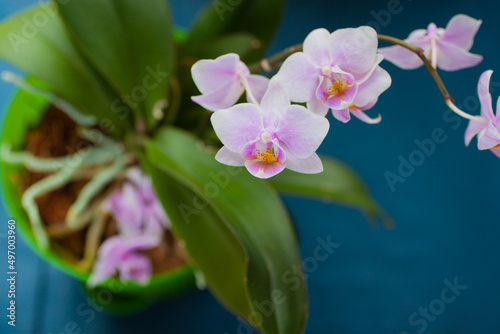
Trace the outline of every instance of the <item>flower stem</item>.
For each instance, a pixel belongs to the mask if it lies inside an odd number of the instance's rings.
[[[401,46],[415,53],[423,62],[430,74],[432,76],[441,92],[441,93],[446,103],[449,100],[453,102],[454,101],[441,79],[435,68],[432,65],[424,54],[424,50],[423,49],[413,45],[405,42],[402,40],[389,36],[378,34],[378,40]]]
[[[488,119],[478,116],[473,116],[464,112],[460,109],[450,100],[448,101],[446,101],[447,106],[453,111],[460,116],[467,119],[481,122],[488,123],[489,121]]]
[[[427,58],[424,54],[424,50],[423,49],[399,39],[390,36],[378,34],[378,40],[401,46],[415,53],[422,61],[439,88],[445,103],[449,108],[460,116],[467,119],[483,122],[489,122],[481,116],[473,116],[464,112],[454,104],[454,100],[446,88],[436,69]],[[303,47],[302,43],[288,48],[268,58],[264,59],[257,63],[251,64],[249,67],[251,73],[269,72],[280,67],[283,61],[288,57],[294,53],[302,51]]]
[[[282,62],[292,54],[301,51],[303,47],[302,43],[297,45],[293,46],[286,49],[268,58],[264,59],[257,63],[251,64],[249,67],[250,73],[270,72],[275,69],[280,67]]]
[[[437,71],[432,65],[424,54],[424,50],[423,49],[393,37],[379,34],[378,36],[378,40],[401,46],[415,53],[422,61],[430,74],[435,81],[442,94],[445,104],[453,111],[460,116],[470,120],[474,120],[484,122],[488,122],[484,118],[477,116],[473,116],[466,113],[454,105],[454,100],[448,91]]]

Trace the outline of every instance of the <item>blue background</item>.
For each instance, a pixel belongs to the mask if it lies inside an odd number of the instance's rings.
[[[341,244],[328,259],[309,269],[310,315],[306,333],[419,333],[500,333],[500,298],[499,279],[500,231],[498,215],[500,180],[500,160],[488,151],[479,152],[474,145],[464,148],[463,137],[466,123],[450,117],[437,88],[424,69],[404,71],[384,62],[393,79],[393,87],[382,95],[372,114],[381,113],[384,119],[380,125],[367,125],[355,119],[345,125],[333,121],[330,133],[320,151],[346,161],[363,176],[375,196],[393,217],[396,225],[392,231],[371,227],[360,213],[354,210],[302,199],[286,198],[296,220],[301,237],[301,251],[304,258],[311,258],[320,238]],[[180,300],[157,305],[141,315],[125,318],[117,318],[97,312],[94,319],[79,316],[75,310],[85,300],[76,282],[38,260],[22,242],[18,248],[19,256],[17,333],[66,333],[65,325],[74,322],[81,333],[145,333],[162,332],[174,334],[206,333],[221,334],[249,333],[238,329],[239,322],[218,304],[208,292],[196,292]],[[402,11],[384,19],[379,32],[403,38],[416,28],[425,28],[431,21],[443,27],[454,14],[463,13],[484,20],[471,51],[484,55],[484,61],[478,67],[451,73],[443,72],[442,77],[458,104],[472,114],[479,113],[476,91],[478,77],[484,70],[500,68],[500,28],[498,20],[499,3],[485,0],[401,1]],[[324,27],[330,30],[376,22],[377,13],[388,8],[388,1],[349,1],[291,0],[278,36],[270,53],[299,42],[314,28]],[[398,174],[399,156],[408,159],[418,148],[414,141],[431,138],[433,130],[441,128],[446,140],[437,144],[434,152],[392,191],[384,175],[387,171]],[[408,318],[421,307],[438,307],[445,279],[468,287],[434,318],[414,324]],[[204,0],[171,1],[177,24],[187,27]],[[36,2],[31,0],[0,0],[0,18]],[[11,331],[3,314],[7,305],[5,280],[0,276],[0,318],[0,333]],[[0,83],[0,103],[5,109],[15,88]],[[0,226],[0,255],[6,250],[6,224]],[[0,208],[1,221],[7,222],[6,212]],[[492,80],[500,84],[500,74],[495,73]],[[11,67],[0,63],[0,71]],[[496,83],[495,100],[500,92]],[[0,258],[0,268],[7,268]],[[419,315],[413,320],[425,319]]]

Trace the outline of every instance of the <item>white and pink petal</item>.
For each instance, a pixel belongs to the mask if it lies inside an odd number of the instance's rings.
[[[475,36],[482,23],[482,20],[477,20],[467,15],[463,14],[457,14],[448,23],[444,33],[442,37],[446,42],[453,44],[465,50],[470,50],[473,44]]]
[[[261,179],[267,179],[272,177],[278,174],[284,170],[286,166],[286,163],[283,164],[278,162],[267,163],[260,161],[250,160],[245,161],[245,166],[250,173],[254,176]]]
[[[126,255],[124,259],[119,263],[118,268],[120,279],[124,281],[133,281],[141,285],[145,285],[148,284],[154,271],[153,270],[151,260],[147,256],[139,254],[131,253]]]
[[[267,90],[269,85],[270,79],[261,75],[250,75],[246,77],[246,78],[248,85],[248,86],[247,90],[250,90],[252,94],[257,101],[259,103],[260,103],[264,95]],[[253,102],[250,98],[250,94],[247,92],[247,101],[251,103]]]
[[[311,100],[314,95],[315,90],[318,84],[319,76],[321,73],[321,67],[313,63],[313,62],[304,52],[297,52],[286,59],[275,78],[280,81],[288,94],[291,101],[304,103]]]
[[[235,104],[238,100],[243,92],[243,88],[241,82],[235,78],[234,80],[230,80],[225,83],[214,91],[201,95],[192,97],[191,100],[200,105],[206,109],[214,112],[221,109],[225,109],[229,108]]]
[[[468,146],[474,137],[475,136],[477,135],[486,128],[488,124],[487,123],[473,120],[470,120],[467,129],[466,128],[464,139],[465,137],[465,145]]]
[[[309,58],[312,62],[321,68],[324,66],[331,66],[332,60],[329,44],[330,35],[329,31],[323,28],[312,30],[306,38],[303,45],[303,51]]]
[[[475,66],[479,64],[483,59],[482,55],[473,54],[457,46],[443,40],[437,40],[436,42],[437,48],[436,53],[437,51],[437,66],[442,69],[448,71],[454,71]]]
[[[295,156],[290,152],[287,153],[287,168],[293,171],[306,174],[315,174],[323,172],[323,165],[320,158],[316,153],[304,159],[300,159]]]
[[[307,109],[320,116],[326,116],[328,112],[329,108],[323,101],[315,97],[311,100],[312,101],[307,102]]]
[[[348,123],[346,122],[350,121],[351,117],[350,113],[349,108],[345,108],[345,109],[336,110],[332,109],[332,113],[335,118],[340,121],[344,123]]]
[[[294,105],[288,107],[285,111],[281,122],[276,132],[276,136],[280,142],[284,142],[293,154],[299,158],[305,158],[312,155],[316,151],[323,141],[327,134],[329,129],[329,123],[326,118],[312,113],[302,106]]]
[[[240,152],[247,143],[257,138],[263,132],[263,117],[261,109],[257,105],[246,103],[242,103],[234,106],[228,109],[220,110],[212,115],[211,120],[214,129],[218,137],[227,148],[228,149],[233,152]]]
[[[219,162],[226,165],[233,166],[244,166],[246,160],[245,160],[240,152],[233,152],[231,151],[226,147],[225,146],[220,149],[216,155],[215,159]]]
[[[332,56],[333,63],[338,66],[343,70],[349,73],[363,74],[371,70],[377,59],[377,54],[378,40],[376,31],[372,27],[366,26],[362,26],[357,28],[353,28],[341,29],[334,31],[331,35],[329,43],[330,49]]]
[[[355,98],[353,102],[355,106],[365,106],[372,101],[377,99],[381,94],[391,86],[392,82],[391,77],[388,72],[383,69],[379,66],[377,67],[370,77],[363,83],[359,85],[357,93]]]
[[[492,97],[489,91],[490,82],[493,71],[491,70],[487,70],[481,74],[478,84],[478,96],[480,101],[481,109],[481,116],[491,121],[495,120],[494,113],[492,107]],[[498,114],[498,108],[497,111]]]
[[[422,66],[423,64],[422,60],[413,52],[400,46],[396,45],[395,46],[385,47],[378,50],[379,53],[384,56],[384,59],[403,69],[409,70],[418,68]],[[417,43],[410,40],[404,40],[407,42],[423,49],[426,56],[430,54],[431,47],[430,40],[426,40],[417,42]]]
[[[478,149],[482,150],[489,149],[490,149],[500,144],[500,134],[498,130],[492,123],[493,122],[489,122],[486,127],[478,134]]]
[[[240,62],[239,56],[236,54],[227,54],[222,56],[221,56],[214,60],[201,60],[195,63],[191,69],[193,79],[196,85],[202,94],[207,94],[213,92],[224,85],[229,81],[234,81],[236,78],[238,66]]]

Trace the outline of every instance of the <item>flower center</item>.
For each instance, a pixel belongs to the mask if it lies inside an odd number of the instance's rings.
[[[265,163],[270,163],[278,161],[274,153],[269,149],[265,150],[267,151],[261,153],[260,156],[257,157],[258,159]]]
[[[333,96],[341,94],[348,85],[346,80],[344,78],[341,80],[337,80],[332,83],[332,85],[327,88],[327,93],[329,98]]]

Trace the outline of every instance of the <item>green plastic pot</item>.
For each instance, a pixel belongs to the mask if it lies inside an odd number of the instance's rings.
[[[160,300],[167,300],[179,297],[195,289],[195,281],[192,268],[187,265],[171,271],[156,275],[152,279],[149,285],[143,287],[131,282],[124,283],[112,278],[94,290],[87,290],[84,285],[90,274],[65,261],[52,250],[42,250],[37,245],[27,216],[21,204],[21,190],[15,181],[24,167],[11,165],[0,162],[3,196],[3,200],[8,214],[16,220],[16,225],[23,239],[38,256],[56,268],[81,282],[84,290],[109,312],[119,314],[128,314],[137,312]],[[48,101],[44,98],[30,93],[20,89],[15,95],[4,116],[2,129],[1,144],[10,144],[14,150],[22,150],[25,145],[25,138],[28,130],[38,125],[49,105]]]

